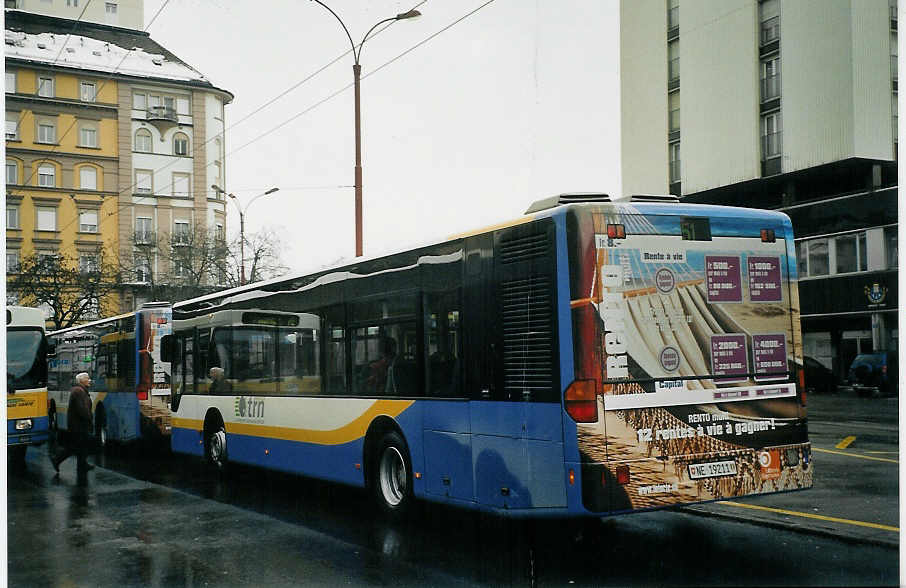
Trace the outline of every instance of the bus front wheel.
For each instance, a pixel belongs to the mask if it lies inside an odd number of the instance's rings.
[[[412,498],[412,471],[407,449],[404,441],[398,433],[392,431],[385,434],[381,440],[372,469],[372,481],[371,486],[374,497],[382,511],[387,514],[396,517],[402,516],[409,508]]]
[[[217,471],[222,472],[226,469],[227,459],[227,443],[224,425],[219,425],[211,430],[208,434],[205,444],[206,454],[206,458],[209,464]]]
[[[108,430],[105,412],[102,408],[95,412],[95,437],[98,448],[102,451],[107,450],[108,440]]]

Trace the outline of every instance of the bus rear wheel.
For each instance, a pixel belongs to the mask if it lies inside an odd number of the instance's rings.
[[[222,472],[226,469],[227,461],[227,443],[224,425],[220,425],[210,430],[207,436],[205,443],[206,460],[217,471]]]
[[[412,471],[407,449],[404,441],[398,433],[392,431],[385,434],[381,440],[371,471],[371,488],[376,501],[383,512],[394,517],[401,517],[408,511],[412,500]]]

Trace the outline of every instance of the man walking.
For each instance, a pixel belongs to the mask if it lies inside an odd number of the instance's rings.
[[[73,454],[77,454],[77,473],[81,477],[95,467],[87,463],[87,453],[91,445],[92,424],[91,399],[88,390],[91,384],[90,376],[83,371],[76,376],[76,385],[71,389],[67,415],[68,429],[70,436],[70,442],[57,456],[51,455],[51,460],[54,468],[58,474],[60,463]]]

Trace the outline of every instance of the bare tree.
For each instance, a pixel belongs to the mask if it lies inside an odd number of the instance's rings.
[[[278,236],[273,230],[266,228],[258,232],[245,236],[244,257],[243,263],[239,237],[232,241],[228,248],[228,255],[225,259],[225,263],[222,269],[225,285],[232,287],[241,285],[241,272],[244,264],[246,283],[250,283],[280,277],[290,269],[283,262],[282,257],[283,245]]]
[[[49,309],[52,313],[48,320],[52,323],[51,328],[57,330],[116,312],[115,294],[119,286],[118,265],[109,261],[102,248],[92,252],[80,254],[80,259],[61,254],[34,253],[21,260],[16,272],[8,277],[7,288],[17,296],[19,303],[34,306],[42,306]]]

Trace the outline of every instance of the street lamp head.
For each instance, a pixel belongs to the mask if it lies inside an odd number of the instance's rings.
[[[410,19],[415,18],[421,16],[421,12],[417,10],[413,9],[403,13],[398,14],[395,18],[395,20],[399,20]]]
[[[232,199],[236,199],[236,197],[233,193],[230,193],[229,192],[228,197]]]
[[[268,190],[264,193],[266,195],[271,194],[275,192],[279,191],[279,187],[275,187]]]

